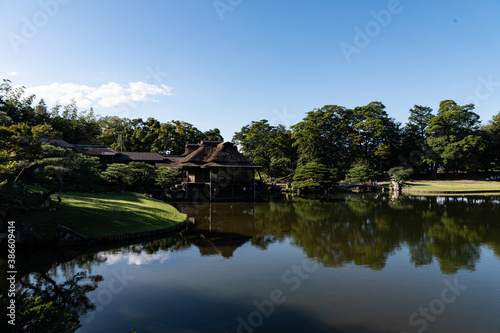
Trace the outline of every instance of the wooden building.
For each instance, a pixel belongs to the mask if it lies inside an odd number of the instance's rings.
[[[97,156],[102,164],[122,163],[126,164],[132,162],[143,162],[147,164],[155,165],[157,163],[163,162],[165,158],[161,155],[157,153],[151,152],[118,152],[112,149],[111,147],[102,145],[73,145],[75,151],[84,155],[93,156]]]
[[[167,166],[179,168],[182,172],[183,184],[187,200],[201,201],[226,200],[242,200],[255,198],[255,170],[261,167],[254,164],[246,157],[238,151],[236,146],[230,142],[208,141],[203,141],[199,144],[187,144],[184,154],[178,157],[174,155],[170,161],[170,166],[166,163],[158,166]]]
[[[168,155],[164,156],[151,152],[120,152],[113,150],[110,146],[100,145],[76,145],[70,144],[60,139],[53,139],[43,138],[43,142],[55,144],[72,149],[76,152],[85,155],[99,157],[100,162],[105,165],[116,163],[142,162],[159,167],[171,167],[179,169],[182,175],[182,186],[185,192],[185,199],[193,201],[238,200],[247,200],[255,198],[255,170],[261,167],[254,164],[246,157],[238,151],[236,146],[232,142],[204,141],[198,144],[187,144],[184,153],[178,156]]]

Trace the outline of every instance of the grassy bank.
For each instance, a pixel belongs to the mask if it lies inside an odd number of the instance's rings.
[[[136,193],[107,193],[99,194],[77,193],[59,193],[51,196],[55,203],[55,211],[30,212],[24,213],[16,218],[20,221],[28,221],[33,227],[35,232],[44,239],[51,239],[58,224],[63,225],[84,235],[94,238],[165,228],[184,221],[187,216],[178,212],[173,206],[161,201],[149,198],[144,195]],[[61,204],[57,204],[57,195],[62,199]]]
[[[485,192],[494,191],[500,191],[500,181],[489,181],[467,180],[439,180],[435,181],[427,180],[425,181],[414,181],[406,183],[404,190],[407,191],[417,191],[440,192],[454,192],[459,193],[471,191],[481,191]]]

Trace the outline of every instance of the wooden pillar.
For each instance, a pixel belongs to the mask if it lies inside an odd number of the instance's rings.
[[[188,192],[189,176],[189,172],[187,168],[186,171],[186,194],[185,198],[187,201],[188,197]]]
[[[253,169],[253,193],[254,191],[253,195],[255,201],[256,198],[256,194],[255,181],[255,169]]]
[[[210,191],[209,196],[209,200],[212,201],[212,169],[210,169],[209,172],[209,180],[210,182],[209,193]]]

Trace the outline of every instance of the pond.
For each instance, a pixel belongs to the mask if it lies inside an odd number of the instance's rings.
[[[20,252],[18,262],[23,264],[23,289],[53,298],[65,307],[78,313],[81,326],[77,332],[128,332],[135,327],[139,333],[160,332],[361,332],[371,333],[392,332],[489,332],[500,332],[500,201],[494,197],[402,197],[396,200],[384,195],[350,195],[335,197],[323,202],[303,199],[261,203],[222,203],[182,204],[178,206],[196,225],[180,234],[149,241],[117,245],[112,249],[35,250]]]

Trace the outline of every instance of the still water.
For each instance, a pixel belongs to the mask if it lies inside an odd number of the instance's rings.
[[[37,251],[24,254],[25,269],[24,288],[28,290],[45,289],[63,295],[64,305],[79,310],[81,328],[77,332],[128,332],[135,327],[139,333],[162,332],[358,332],[372,333],[393,332],[475,332],[500,333],[500,202],[494,197],[406,197],[394,200],[387,196],[352,196],[336,197],[326,202],[307,200],[261,203],[228,203],[182,204],[177,207],[189,216],[196,226],[175,236],[132,244],[115,245],[113,249],[88,249],[48,253]]]

